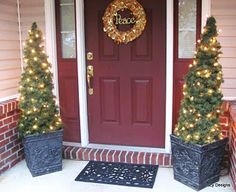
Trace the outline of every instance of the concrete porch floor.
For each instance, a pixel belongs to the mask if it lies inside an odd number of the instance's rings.
[[[87,161],[81,161],[63,160],[63,170],[59,172],[33,178],[30,173],[26,166],[25,161],[18,163],[17,165],[0,176],[0,190],[2,191],[13,192],[17,191],[18,192],[122,192],[155,192],[167,192],[171,191],[178,192],[194,192],[194,190],[178,182],[173,179],[173,168],[159,168],[155,183],[153,189],[130,187],[120,186],[114,185],[98,184],[79,182],[74,181],[75,178],[84,167],[87,163]],[[220,181],[216,183],[212,186],[201,190],[201,192],[229,192],[234,191],[232,186],[230,176],[222,176]]]

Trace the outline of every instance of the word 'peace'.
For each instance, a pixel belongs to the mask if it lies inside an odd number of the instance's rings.
[[[136,18],[135,17],[127,18],[121,18],[123,17],[119,14],[115,14],[115,24],[118,25],[124,25],[135,24],[136,22]]]

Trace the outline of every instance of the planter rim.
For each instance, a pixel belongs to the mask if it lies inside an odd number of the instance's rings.
[[[190,146],[188,147],[194,146],[198,148],[202,148],[207,147],[212,145],[216,145],[214,144],[221,142],[226,142],[228,141],[228,137],[223,138],[225,139],[215,141],[215,142],[207,144],[200,145],[200,144],[187,143],[179,137],[175,136],[177,135],[170,134],[170,137],[177,140],[183,144]]]
[[[45,135],[50,135],[51,134],[63,132],[64,129],[59,129],[51,132],[43,133],[40,134],[40,133],[31,134],[23,136],[23,139],[34,137],[39,137]]]

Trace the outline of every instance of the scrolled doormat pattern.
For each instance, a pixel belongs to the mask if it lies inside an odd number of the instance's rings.
[[[154,184],[158,168],[158,165],[146,165],[134,164],[118,163],[104,162],[94,161],[90,161],[86,166],[76,178],[75,180],[77,181],[90,182],[96,183],[111,184],[137,187],[152,188]]]

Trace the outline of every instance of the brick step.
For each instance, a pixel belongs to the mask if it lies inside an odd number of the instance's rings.
[[[172,167],[171,156],[170,154],[166,153],[151,153],[145,152],[123,151],[117,150],[99,149],[85,148],[69,146],[64,146],[63,149],[63,158],[68,159],[79,160],[83,160],[87,161],[92,160],[98,161],[115,162],[127,163],[140,164],[149,164],[158,165],[162,167]]]

